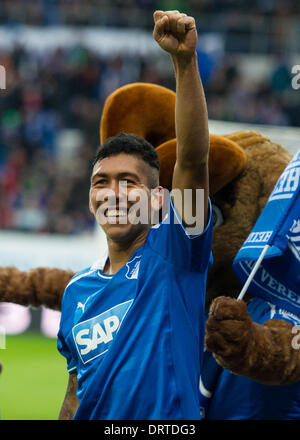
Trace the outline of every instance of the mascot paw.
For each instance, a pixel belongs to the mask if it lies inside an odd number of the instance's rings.
[[[205,346],[207,350],[212,351],[217,361],[220,356],[223,360],[229,359],[232,361],[233,359],[244,355],[250,339],[252,331],[252,320],[246,308],[246,302],[222,296],[214,300],[210,308],[209,317],[206,324]]]

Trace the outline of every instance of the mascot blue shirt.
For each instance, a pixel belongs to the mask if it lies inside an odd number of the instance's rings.
[[[274,386],[264,385],[250,379],[233,374],[218,365],[210,352],[205,352],[201,375],[200,389],[201,393],[201,411],[204,418],[215,420],[287,420],[291,419],[296,420],[300,420],[300,382],[284,386]],[[260,298],[253,298],[248,305],[248,311],[253,321],[259,324],[263,324],[270,319],[279,319],[288,321],[295,325],[300,325],[300,319],[296,316]]]

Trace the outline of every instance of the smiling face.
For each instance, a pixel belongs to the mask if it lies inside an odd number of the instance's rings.
[[[146,234],[151,226],[151,209],[157,210],[161,207],[162,197],[160,197],[162,188],[157,186],[154,192],[150,185],[153,169],[138,156],[130,154],[120,153],[99,160],[93,167],[89,197],[90,209],[97,221],[104,231],[108,239],[117,242],[131,242],[142,234]]]

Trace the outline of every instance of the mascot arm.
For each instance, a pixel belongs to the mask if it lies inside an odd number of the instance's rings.
[[[21,271],[14,267],[11,266],[7,267],[0,267],[0,301],[5,302],[11,302],[27,306],[29,305],[34,307],[43,306],[56,310],[60,310],[61,304],[61,299],[64,291],[70,279],[74,274],[73,272],[54,268],[37,268],[26,271]]]
[[[235,374],[244,376],[267,385],[287,385],[300,380],[300,350],[293,348],[292,341],[294,335],[292,331],[293,325],[289,322],[277,319],[267,321],[262,326],[253,322],[246,308],[246,302],[222,296],[215,299],[212,304],[206,326],[205,344],[207,349],[212,352],[217,362],[224,368]]]

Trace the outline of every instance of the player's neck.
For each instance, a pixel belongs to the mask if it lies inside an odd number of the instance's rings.
[[[129,243],[117,242],[112,240],[108,240],[108,255],[109,259],[107,261],[103,270],[104,273],[109,274],[114,274],[125,265],[132,255],[137,249],[143,245],[146,240],[149,230],[147,229],[134,240]]]

